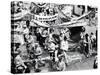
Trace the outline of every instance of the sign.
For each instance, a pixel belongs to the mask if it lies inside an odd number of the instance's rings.
[[[35,15],[34,13],[33,18],[34,19],[38,21],[52,21],[57,19],[58,18],[58,14],[52,15],[54,16],[43,16]]]

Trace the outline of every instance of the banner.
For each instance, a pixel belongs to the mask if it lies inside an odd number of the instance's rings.
[[[46,21],[52,21],[57,19],[58,18],[58,14],[56,14],[52,16],[43,16],[35,15],[34,13],[33,18],[34,19],[38,21],[43,21],[41,22]]]

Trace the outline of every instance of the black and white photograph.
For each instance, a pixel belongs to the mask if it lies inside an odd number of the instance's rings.
[[[98,42],[97,44],[98,38],[98,12],[98,7],[96,6],[88,5],[66,4],[68,3],[63,4],[57,3],[48,3],[40,2],[20,1],[11,1],[10,5],[11,9],[10,8],[11,14],[11,34],[11,61],[11,73],[15,74],[34,73],[56,72],[65,71],[85,70],[96,69],[98,68]]]

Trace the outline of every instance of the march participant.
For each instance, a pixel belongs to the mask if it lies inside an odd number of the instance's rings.
[[[56,42],[50,42],[49,45],[49,47],[48,51],[49,49],[50,59],[55,62],[55,53],[57,46],[55,43]]]
[[[60,45],[61,49],[62,50],[66,52],[68,51],[68,44],[67,37],[65,35],[64,38],[61,42],[61,47]]]
[[[67,53],[65,52],[68,52],[68,44],[67,37],[65,35],[64,38],[61,42],[60,45],[60,49],[64,55],[65,57],[65,61],[67,65]]]
[[[27,43],[33,47],[35,46],[36,38],[34,35],[33,37],[31,33],[28,34],[30,35],[26,35],[26,37]]]
[[[35,44],[35,49],[34,53],[36,56],[37,59],[39,55],[40,57],[42,53],[43,52],[39,44],[37,44],[39,43]]]
[[[44,46],[46,38],[47,38],[48,34],[47,30],[44,29],[41,34],[41,35],[40,45],[44,48],[46,46]]]
[[[54,31],[55,30],[51,29],[50,29],[49,33],[50,31],[49,36],[49,42],[54,41],[53,37]]]
[[[29,30],[26,25],[23,25],[23,34],[29,34]]]
[[[90,56],[89,55],[89,35],[87,34],[85,34],[84,44],[85,48],[86,57]]]
[[[45,63],[40,59],[42,59],[42,55],[43,51],[39,44],[37,43],[35,46],[34,52],[36,64],[35,65],[35,69],[39,69],[39,65],[43,64],[42,65]]]
[[[96,37],[92,32],[90,36],[91,40],[91,47],[92,51],[93,51],[96,45]]]
[[[16,56],[15,59],[16,71],[16,73],[24,73],[26,68],[28,67],[24,64],[23,58],[22,60],[21,54],[20,54]]]
[[[66,69],[66,65],[64,59],[64,57],[62,56],[58,56],[59,60],[57,64],[57,68],[56,66],[57,71],[65,71]]]

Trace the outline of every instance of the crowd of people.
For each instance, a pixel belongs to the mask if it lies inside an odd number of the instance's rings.
[[[67,64],[68,60],[67,61],[67,56],[66,52],[70,51],[68,50],[69,46],[68,41],[69,37],[67,37],[68,33],[64,27],[64,29],[60,29],[59,34],[56,34],[54,28],[38,27],[31,27],[29,22],[30,21],[26,21],[25,24],[24,24],[15,30],[19,30],[20,28],[20,31],[17,31],[17,32],[14,36],[17,34],[20,38],[18,39],[18,36],[17,39],[18,41],[19,39],[19,42],[13,42],[12,45],[12,61],[13,59],[12,63],[15,64],[15,67],[12,67],[18,71],[23,69],[30,68],[24,63],[27,62],[28,64],[29,60],[32,61],[29,63],[33,64],[34,70],[38,69],[39,64],[45,65],[44,61],[43,60],[47,60],[48,59],[52,61],[52,63],[57,63],[58,67],[56,67],[56,70],[64,70]],[[80,49],[79,51],[85,55],[87,57],[88,57],[92,54],[91,52],[95,51],[97,47],[97,31],[96,34],[92,33],[90,35],[86,33],[85,35],[83,31],[80,36],[81,36],[81,40],[79,42],[78,48],[76,48],[77,50]],[[44,52],[46,52],[49,56],[51,58],[46,58],[42,60],[42,56],[43,56]],[[70,37],[70,34],[69,35]],[[27,61],[28,59],[28,62]]]
[[[13,41],[12,45],[11,49],[12,47],[12,60],[14,61],[12,61],[16,66],[14,67],[23,66],[25,68],[26,65],[24,63],[24,59],[25,61],[28,60],[34,60],[36,62],[36,61],[41,59],[43,57],[41,57],[43,53],[43,52],[47,52],[50,57],[50,60],[54,62],[56,62],[60,60],[59,64],[60,62],[60,66],[62,62],[62,58],[60,57],[66,57],[66,53],[68,50],[68,44],[67,37],[66,33],[67,33],[66,29],[63,29],[66,31],[62,31],[61,29],[60,34],[56,34],[54,28],[38,27],[32,27],[31,28],[30,23],[27,23],[28,22],[30,21],[26,21],[25,25],[24,23],[23,25],[21,24],[23,26],[18,27],[15,29],[14,30],[16,31],[16,35],[15,33],[13,37],[12,35],[12,38],[17,35],[18,36],[20,37],[18,38],[17,36],[16,40],[19,40],[19,42],[17,42]],[[34,68],[38,69],[36,68],[38,68],[37,65],[38,67],[37,63],[35,63],[34,64]],[[15,39],[15,38],[13,39],[14,41]]]
[[[81,33],[81,39],[79,43],[81,45],[82,49],[81,50],[84,54],[87,58],[88,57],[91,56],[94,51],[97,52],[97,48],[96,50],[97,46],[97,30],[94,34],[92,31],[89,35],[88,33],[83,34],[85,33]]]
[[[67,56],[68,58],[67,52],[69,52],[70,51],[69,46],[69,40],[73,41],[70,38],[71,33],[69,29],[66,27],[59,28],[55,28],[51,26],[52,27],[38,26],[40,25],[34,26],[36,25],[31,26],[30,24],[30,20],[23,20],[23,18],[22,17],[20,21],[12,21],[11,24],[11,41],[12,39],[11,46],[11,72],[14,73],[30,73],[31,71],[36,72],[40,72],[42,71],[41,66],[44,67],[48,64],[48,67],[53,71],[65,71],[68,64],[68,63]],[[81,31],[81,35],[80,33],[81,40],[78,41],[78,45],[76,46],[74,50],[76,50],[82,54],[83,54],[87,57],[91,56],[93,51],[96,51],[97,45],[97,30],[96,33],[92,33],[90,34],[82,32]],[[50,16],[55,15],[56,12],[54,8],[51,9],[47,7],[48,8],[43,8],[42,10],[40,6],[40,9],[36,4],[32,3],[31,3],[29,7],[27,8],[23,6],[23,2],[19,1],[20,2],[12,2],[11,7],[11,14],[15,14],[21,12],[23,11],[21,10],[31,10],[30,12],[40,16]]]

